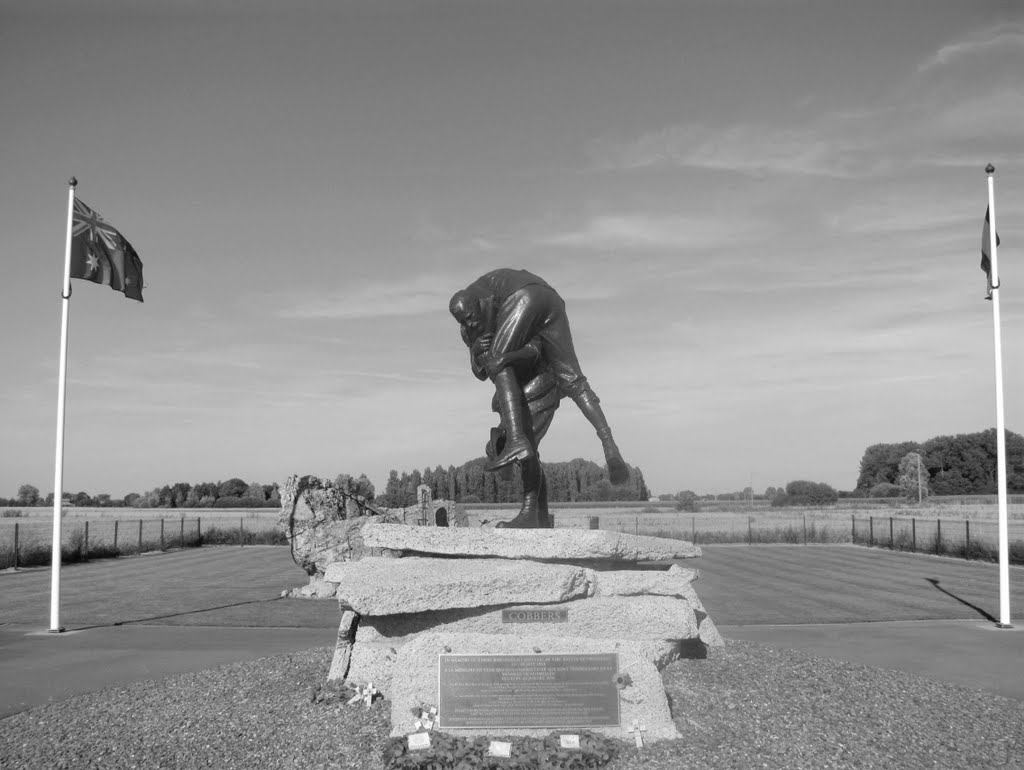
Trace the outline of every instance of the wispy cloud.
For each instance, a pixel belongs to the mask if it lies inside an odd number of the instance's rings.
[[[670,165],[712,169],[759,175],[773,173],[838,177],[843,178],[871,173],[875,170],[865,160],[866,144],[852,131],[825,130],[821,128],[777,126],[760,123],[739,123],[721,128],[698,123],[681,123],[645,133],[633,140],[618,142],[603,140],[592,143],[588,151],[597,167],[609,169],[632,169]],[[828,118],[833,123],[847,123],[861,119],[860,115],[847,114]]]
[[[1007,22],[975,33],[966,39],[947,44],[923,61],[918,68],[918,72],[922,73],[951,63],[959,59],[976,54],[1019,50],[1024,49],[1024,24],[1017,22]]]
[[[769,227],[766,223],[754,220],[726,221],[717,217],[712,218],[644,213],[605,213],[593,216],[577,227],[546,235],[538,239],[541,244],[596,249],[705,249],[720,245],[727,239],[731,243],[753,239],[765,233]]]

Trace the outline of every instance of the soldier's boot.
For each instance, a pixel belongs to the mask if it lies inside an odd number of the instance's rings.
[[[524,407],[521,389],[511,367],[507,367],[494,376],[498,409],[506,434],[506,440],[500,454],[484,469],[490,472],[497,471],[515,462],[522,463],[535,457],[536,453],[526,433]]]
[[[614,485],[621,485],[627,482],[629,478],[628,468],[613,438],[612,433],[597,396],[588,386],[581,392],[572,398],[589,422],[593,425],[602,444],[608,470],[610,482]]]
[[[521,508],[516,517],[511,520],[496,523],[495,528],[550,528],[551,525],[547,514],[546,497],[543,474],[538,457],[533,457],[521,465],[524,490],[524,496]]]

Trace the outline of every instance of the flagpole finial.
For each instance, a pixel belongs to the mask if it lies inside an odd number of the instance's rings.
[[[990,163],[986,166],[985,170],[988,175],[992,175],[995,171],[995,167]]]
[[[70,187],[76,187],[78,182],[78,180],[73,176],[69,179],[68,183]]]

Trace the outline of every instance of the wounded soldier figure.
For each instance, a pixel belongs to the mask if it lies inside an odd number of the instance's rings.
[[[460,325],[463,340],[469,348],[472,372],[480,380],[490,379],[495,385],[495,407],[502,420],[503,443],[486,470],[496,471],[518,462],[522,468],[526,498],[521,514],[504,525],[522,527],[546,526],[546,499],[539,510],[537,497],[545,492],[536,449],[560,397],[570,397],[597,432],[602,443],[611,483],[620,485],[628,481],[628,469],[616,445],[598,397],[583,374],[575,352],[564,300],[541,278],[524,270],[503,268],[489,272],[453,296],[448,309]]]

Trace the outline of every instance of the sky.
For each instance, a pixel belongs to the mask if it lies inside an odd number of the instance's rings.
[[[1006,427],[1024,433],[1024,78],[1024,9],[1017,2],[788,0],[474,0],[93,2],[0,0],[0,255],[7,268],[0,286],[0,496],[14,497],[20,484],[54,490],[62,282],[69,176],[78,178],[77,194],[132,242],[145,266],[144,304],[87,281],[74,280],[70,311],[63,490],[118,496],[180,481],[281,482],[291,474],[367,474],[381,491],[391,470],[457,465],[484,454],[493,386],[476,381],[447,303],[451,295],[494,267],[524,268],[542,276],[565,298],[578,354],[627,462],[640,468],[652,493],[758,491],[802,478],[852,490],[867,446],[984,430],[995,426],[994,318],[979,264],[989,162],[995,165]],[[542,460],[604,459],[594,430],[567,400],[540,447]]]

